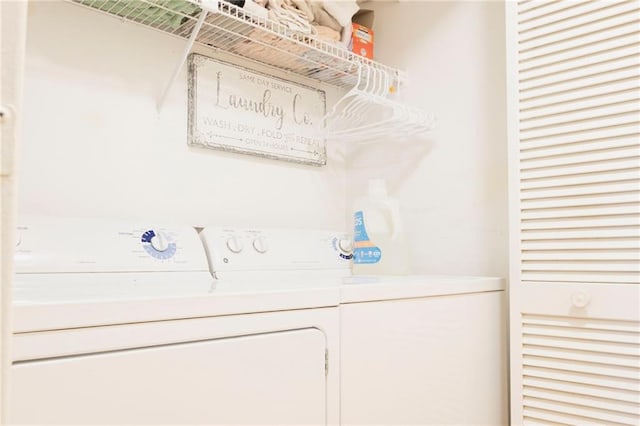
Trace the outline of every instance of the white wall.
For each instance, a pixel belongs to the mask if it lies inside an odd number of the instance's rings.
[[[30,2],[26,74],[24,145],[20,149],[19,213],[156,219],[200,225],[208,223],[236,225],[346,228],[346,208],[370,176],[386,176],[392,193],[399,197],[411,240],[413,272],[507,276],[507,183],[503,4],[499,2],[387,2],[366,3],[376,9],[376,59],[407,70],[411,81],[404,94],[408,101],[438,115],[438,127],[427,139],[398,145],[391,134],[386,144],[361,147],[351,154],[348,177],[341,161],[330,157],[327,166],[319,168],[235,154],[191,148],[186,145],[186,70],[181,75],[160,115],[154,107],[185,42],[66,3]],[[326,88],[330,106],[336,93]]]
[[[18,213],[156,220],[201,225],[212,223],[245,226],[281,226],[344,229],[345,189],[344,164],[329,157],[327,166],[319,168],[248,156],[187,147],[187,109],[186,68],[170,93],[166,108],[158,115],[156,103],[184,46],[184,41],[67,3],[30,1],[29,13],[25,84],[25,120],[24,143],[20,150],[19,191]],[[329,101],[336,94],[325,87]]]
[[[438,116],[437,128],[425,140],[414,140],[407,144],[399,144],[392,135],[386,143],[362,148],[352,154],[349,169],[349,200],[364,190],[368,177],[381,176],[387,179],[391,194],[399,198],[410,240],[413,272],[507,276],[508,268],[507,235],[507,170],[504,11],[502,2],[368,2],[365,7],[376,9],[375,34],[375,59],[408,70],[410,83],[403,94],[409,103],[422,107]]]

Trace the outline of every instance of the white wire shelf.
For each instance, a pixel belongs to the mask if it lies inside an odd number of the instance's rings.
[[[398,87],[405,79],[405,74],[396,69],[357,55],[336,44],[329,43],[312,36],[295,32],[277,22],[263,18],[223,1],[211,2],[200,0],[68,0],[76,4],[188,40],[196,29],[195,42],[201,45],[215,48],[219,50],[342,88],[351,88],[358,84],[358,76],[363,65],[379,70],[390,77]],[[206,9],[208,11],[198,32],[197,22]]]

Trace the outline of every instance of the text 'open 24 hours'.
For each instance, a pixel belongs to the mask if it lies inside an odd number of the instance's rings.
[[[323,120],[326,110],[325,92],[263,74],[192,53],[189,60],[189,144],[205,147],[317,165],[326,165],[326,143],[323,130]]]

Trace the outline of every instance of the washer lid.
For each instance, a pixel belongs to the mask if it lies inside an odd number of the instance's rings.
[[[341,303],[351,303],[425,297],[429,297],[505,290],[504,279],[493,277],[453,276],[443,275],[411,275],[409,276],[355,276],[344,278],[341,288]]]
[[[280,280],[268,283],[262,280],[216,281],[209,278],[206,285],[195,277],[191,283],[177,281],[161,283],[155,282],[163,291],[154,286],[154,282],[147,283],[151,288],[133,295],[129,284],[120,280],[114,288],[129,289],[120,295],[113,293],[97,296],[103,287],[99,286],[92,290],[82,278],[87,278],[83,274],[70,279],[67,284],[57,287],[63,295],[51,294],[46,298],[43,291],[38,297],[14,302],[12,324],[14,333],[145,322],[228,315],[235,315],[339,306],[340,297],[340,280],[313,279],[299,280]],[[38,282],[31,282],[28,286],[38,286]],[[64,297],[65,292],[74,297]]]

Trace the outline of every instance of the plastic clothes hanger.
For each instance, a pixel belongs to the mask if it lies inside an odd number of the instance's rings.
[[[379,70],[364,63],[361,72],[359,86],[352,92],[348,103],[345,104],[339,114],[333,122],[329,124],[330,131],[339,131],[361,126],[365,124],[369,121],[376,118],[373,108],[379,103],[379,99],[375,99],[381,95],[383,73]]]
[[[340,139],[346,142],[371,142],[390,137],[408,136],[428,130],[433,126],[434,118],[419,109],[405,105],[394,98],[397,81],[397,77],[386,70],[373,64],[359,63],[358,77],[356,85],[342,98],[336,103],[330,113],[325,116],[325,127],[328,137],[334,139]]]
[[[333,129],[333,135],[346,136],[357,135],[363,131],[367,131],[368,136],[372,130],[380,128],[384,131],[389,131],[385,127],[387,124],[393,126],[397,121],[400,122],[405,115],[402,110],[402,105],[389,100],[389,93],[392,87],[390,75],[383,70],[371,68],[368,77],[370,81],[363,92],[359,93],[360,97],[348,116],[350,120],[350,124],[349,128],[343,129]],[[384,115],[389,118],[384,119]]]
[[[363,97],[365,97],[372,83],[371,78],[372,68],[366,64],[360,64],[360,67],[358,75],[358,83],[343,99],[346,101],[340,105],[335,116],[335,119],[328,124],[329,129],[339,129],[344,126],[349,126],[356,118],[355,112],[359,109],[359,105],[363,105]]]

